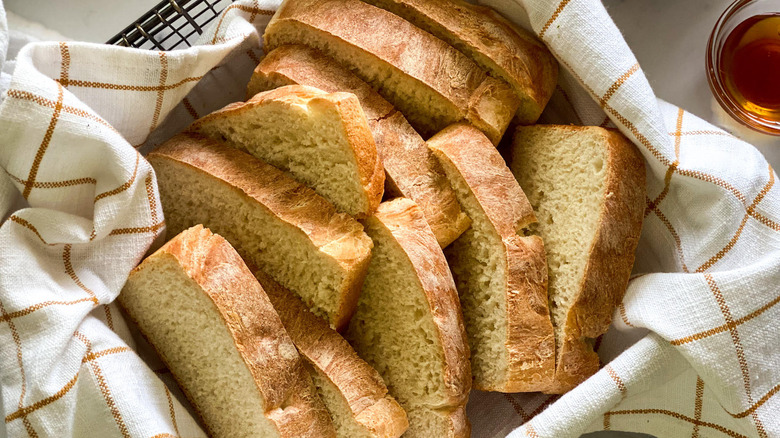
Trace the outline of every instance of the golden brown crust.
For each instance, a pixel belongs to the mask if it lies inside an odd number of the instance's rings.
[[[449,406],[454,410],[466,404],[471,387],[471,376],[468,345],[458,295],[446,260],[420,210],[410,199],[398,198],[382,203],[374,217],[367,219],[379,223],[388,230],[404,251],[417,274],[417,278],[426,297],[443,351],[443,373]]]
[[[265,415],[274,423],[282,437],[335,437],[335,430],[325,408],[308,375],[302,374],[303,364],[280,319],[262,288],[232,246],[225,239],[198,225],[179,234],[160,248],[131,272],[130,277],[138,275],[157,258],[172,257],[181,268],[203,291],[207,298],[211,300],[234,341],[236,350],[243,360],[265,402]],[[190,401],[193,401],[186,387],[182,387]],[[132,310],[123,306],[134,321]],[[165,354],[160,354],[161,358],[168,364]],[[122,305],[122,294],[119,301]]]
[[[431,135],[452,123],[466,119],[484,131],[493,142],[497,144],[519,105],[519,100],[506,82],[489,76],[471,60],[447,44],[393,14],[357,0],[285,0],[267,27],[264,36],[265,47],[272,50],[282,44],[307,43],[300,38],[283,35],[285,27],[292,32],[304,32],[330,41],[343,47],[348,46],[359,49],[374,66],[390,71],[403,78],[406,87],[414,87],[432,99],[414,101],[413,108],[405,106],[401,100],[392,97],[401,90],[383,88],[379,82],[372,85],[406,115],[412,125],[425,135]],[[338,47],[322,47],[332,56],[346,64],[356,61],[343,56],[338,58]],[[361,66],[348,65],[356,74],[371,83],[370,79],[360,74]],[[442,110],[439,115],[427,109],[435,107]]]
[[[581,292],[567,314],[565,337],[559,370],[572,369],[561,374],[557,387],[562,392],[569,390],[598,370],[598,357],[586,340],[595,338],[606,332],[610,324],[615,310],[623,298],[628,284],[641,231],[645,204],[645,168],[643,156],[630,141],[617,131],[604,129],[605,143],[608,149],[606,166],[609,171],[607,176],[604,202],[600,213],[599,228],[590,250],[590,256],[582,281]]]
[[[176,136],[147,156],[152,165],[157,160],[168,160],[192,167],[206,175],[228,185],[289,226],[294,232],[304,234],[311,242],[313,247],[333,258],[346,274],[341,286],[339,308],[330,322],[337,328],[343,328],[349,321],[356,305],[368,265],[373,244],[364,232],[361,224],[345,213],[338,213],[333,206],[310,189],[293,180],[278,169],[243,152],[218,142],[190,133],[184,133]],[[251,261],[252,254],[243,254]],[[243,251],[238,244],[237,251]]]
[[[548,306],[547,283],[547,265],[542,239],[537,236],[521,237],[516,233],[536,220],[531,205],[500,154],[480,131],[470,125],[457,124],[452,125],[430,139],[427,143],[438,159],[448,163],[455,168],[467,185],[495,231],[502,239],[503,247],[494,249],[504,253],[506,280],[506,315],[507,327],[505,347],[508,352],[508,363],[502,365],[506,370],[506,381],[474,380],[475,387],[481,390],[508,392],[529,392],[547,389],[552,382],[555,364],[555,340]]]
[[[507,381],[503,386],[485,389],[505,392],[531,392],[547,390],[552,383],[555,372],[555,338],[548,305],[547,282],[548,284],[546,256],[542,239],[538,236],[514,236],[504,240],[507,253],[507,314],[511,317],[507,318],[507,347],[510,359]]]
[[[427,144],[433,151],[438,160],[446,159],[459,170],[462,177],[468,184],[474,195],[485,210],[486,214],[497,231],[502,236],[512,236],[536,220],[532,207],[504,160],[482,132],[470,125],[463,123],[457,123],[449,126],[428,140]]]
[[[348,69],[317,50],[301,45],[287,45],[278,47],[266,54],[255,69],[247,87],[247,93],[248,99],[260,92],[286,85],[306,85],[317,88],[330,93],[341,91],[353,93],[358,98],[365,114],[369,121],[379,119],[387,116],[395,110],[393,106],[361,79],[356,76]]]
[[[448,436],[450,438],[467,438],[471,436],[471,425],[468,419],[465,404],[448,413],[448,419],[451,426],[450,432]]]
[[[269,53],[256,68],[248,87],[248,94],[253,95],[263,90],[291,84],[309,85],[328,92],[345,91],[353,93],[357,96],[368,119],[369,126],[373,133],[379,155],[387,173],[386,188],[387,195],[408,197],[417,203],[422,210],[441,247],[447,246],[468,228],[470,221],[462,210],[439,164],[430,153],[424,141],[401,114],[365,82],[331,59],[313,49],[298,45],[278,47]]]
[[[558,66],[550,51],[530,33],[514,25],[491,8],[472,4],[461,0],[365,0],[369,3],[394,13],[447,42],[471,58],[488,72],[506,81],[522,101],[517,113],[517,121],[521,124],[530,124],[536,121],[549,100],[557,84]]]
[[[232,117],[270,103],[281,102],[294,106],[312,107],[329,106],[335,109],[340,117],[341,123],[350,147],[354,164],[357,169],[365,201],[365,209],[353,214],[356,218],[361,219],[372,215],[381,201],[385,176],[383,167],[378,155],[374,139],[358,99],[350,93],[338,92],[330,94],[316,88],[302,85],[290,85],[256,94],[246,102],[237,102],[230,104],[195,121],[189,129],[193,131],[205,134],[201,127],[227,122]]]
[[[356,421],[365,427],[370,436],[378,438],[397,438],[409,427],[405,412],[395,400],[390,396],[380,375],[368,364],[359,357],[345,339],[329,327],[326,322],[310,312],[302,301],[261,271],[255,271],[256,276],[278,313],[284,326],[303,357],[320,375],[329,380],[339,391],[345,402],[349,406]]]
[[[556,129],[576,133],[597,130],[604,138],[607,174],[605,184],[604,200],[600,208],[598,227],[589,254],[579,293],[567,314],[561,348],[557,355],[555,385],[545,393],[565,393],[595,373],[599,366],[599,361],[590,341],[604,333],[608,328],[615,310],[623,298],[633,265],[637,245],[640,236],[645,204],[645,167],[642,155],[632,143],[617,131],[594,127],[540,125],[521,129]]]
[[[281,438],[333,438],[337,437],[329,412],[317,393],[308,371],[303,366],[298,369],[298,376],[291,390],[291,395],[287,402],[287,408],[269,413],[269,417],[275,422],[280,432]],[[314,407],[306,409],[295,409],[294,407],[310,405]]]

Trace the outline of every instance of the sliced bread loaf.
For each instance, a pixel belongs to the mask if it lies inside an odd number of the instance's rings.
[[[386,172],[385,190],[389,196],[402,196],[412,199],[422,210],[441,247],[445,247],[461,234],[468,226],[470,221],[460,207],[439,163],[433,158],[424,141],[399,112],[367,84],[338,63],[317,51],[301,45],[280,46],[268,54],[256,68],[248,87],[248,94],[253,95],[261,91],[292,84],[308,85],[330,92],[342,91],[354,93],[360,101],[375,139],[378,152]]]
[[[119,302],[157,351],[201,417],[213,437],[335,437],[335,430],[297,351],[261,286],[229,243],[200,225],[179,234],[150,256],[132,271],[119,297]]]
[[[397,402],[389,395],[381,376],[369,365],[358,356],[347,341],[329,327],[326,322],[310,312],[299,298],[273,280],[265,273],[258,270],[255,274],[280,316],[283,324],[307,364],[318,392],[330,413],[339,438],[397,438],[407,429],[408,425],[406,414]]]
[[[381,204],[375,216],[365,220],[366,231],[374,241],[374,251],[357,309],[346,334],[357,352],[382,375],[390,392],[407,412],[410,427],[403,437],[469,437],[470,426],[466,417],[465,408],[471,384],[469,353],[458,296],[445,258],[420,210],[410,199],[398,198]]]
[[[471,60],[454,48],[396,15],[357,0],[285,0],[265,30],[264,47],[270,50],[284,44],[303,44],[320,50],[348,67],[358,76],[370,84],[406,116],[410,123],[425,136],[430,136],[452,123],[467,120],[485,132],[495,144],[499,141],[519,105],[519,101],[509,85],[502,80],[491,77]]]
[[[547,268],[543,242],[539,236],[529,235],[527,227],[536,220],[531,206],[499,153],[482,132],[467,124],[457,124],[449,127],[428,140],[428,145],[441,163],[458,196],[458,200],[472,221],[471,227],[445,250],[459,294],[471,351],[471,365],[475,389],[508,392],[528,392],[545,390],[552,384],[555,365],[555,343],[547,300]]]
[[[340,210],[361,219],[372,215],[381,200],[385,174],[377,152],[373,137],[358,99],[350,93],[337,92],[330,94],[315,88],[298,85],[290,85],[255,95],[246,102],[233,103],[194,122],[190,129],[209,137],[221,140],[290,173],[294,178],[313,189]]]
[[[226,238],[244,258],[299,295],[319,315],[324,317],[337,329],[345,326],[354,310],[370,257],[372,243],[360,223],[345,213],[338,213],[333,206],[317,194],[274,167],[243,152],[216,141],[192,134],[180,134],[147,156],[157,175],[162,205],[169,233],[176,233],[195,224],[202,223]]]
[[[443,40],[468,56],[492,76],[503,79],[510,85],[521,102],[515,117],[520,124],[531,124],[537,120],[550,98],[557,82],[558,66],[550,51],[530,33],[511,23],[491,8],[472,4],[462,0],[364,0],[369,3],[396,14]]]
[[[548,392],[565,393],[597,371],[599,362],[593,347],[593,341],[607,330],[614,312],[623,297],[631,271],[642,225],[645,194],[645,167],[641,154],[627,139],[617,132],[595,127],[538,125],[518,128],[512,142],[510,168],[525,192],[538,218],[537,230],[544,240],[548,263],[550,308],[555,329],[557,353],[555,384]]]

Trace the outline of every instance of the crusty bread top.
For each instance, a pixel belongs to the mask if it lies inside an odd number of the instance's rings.
[[[357,0],[285,0],[269,25],[265,35],[266,47],[275,48],[269,35],[273,33],[273,26],[282,21],[292,20],[310,25],[339,37],[345,41],[375,55],[377,59],[385,61],[451,100],[457,107],[466,108],[473,93],[485,78],[486,74],[478,68],[467,58],[450,46],[415,27],[410,23],[397,16]]]
[[[481,205],[486,208],[487,215],[494,227],[502,237],[514,236],[531,223],[536,222],[533,209],[522,190],[501,156],[483,133],[471,125],[461,123],[449,126],[427,141],[429,147],[444,154],[462,170],[460,173]]]
[[[235,348],[244,361],[266,403],[265,412],[279,430],[283,438],[302,437],[335,437],[335,430],[321,400],[317,399],[311,382],[301,378],[303,363],[292,341],[263,289],[238,254],[226,240],[200,225],[196,225],[173,238],[146,259],[130,273],[130,277],[139,274],[156,259],[164,257],[173,257],[183,271],[198,285],[213,303],[235,342]],[[304,393],[302,398],[297,392]]]
[[[201,170],[224,182],[268,209],[277,217],[307,236],[315,246],[335,259],[348,270],[354,265],[363,263],[370,253],[373,243],[364,232],[361,224],[345,213],[338,213],[332,205],[310,189],[293,180],[278,169],[237,149],[192,133],[181,133],[148,155],[150,160],[159,158],[177,161]]]
[[[361,359],[344,338],[329,327],[327,323],[312,313],[298,297],[278,284],[269,276],[261,271],[254,272],[281,318],[284,325],[302,356],[308,361],[337,388],[349,406],[356,421],[377,436],[387,438],[400,436],[408,428],[408,421],[405,413],[398,403],[390,396],[381,376],[371,366]]]
[[[288,85],[297,84],[310,86],[332,93],[340,91],[354,94],[358,99],[366,116],[370,120],[374,120],[387,116],[396,109],[366,83],[346,68],[314,49],[300,45],[289,45],[279,47],[269,52],[261,61],[255,69],[247,88],[247,95],[249,99],[258,93],[266,90],[265,83],[272,80],[274,84],[284,84]]]
[[[302,85],[290,85],[256,94],[246,102],[237,102],[230,104],[195,121],[189,129],[204,134],[204,127],[217,127],[218,132],[220,125],[229,124],[232,117],[239,116],[255,108],[276,103],[291,107],[316,108],[333,108],[338,116],[340,125],[345,135],[344,139],[349,143],[349,152],[353,156],[344,156],[345,160],[350,160],[349,164],[355,166],[359,179],[359,187],[362,188],[361,198],[365,198],[365,206],[362,211],[350,212],[360,219],[370,216],[375,210],[382,198],[385,175],[381,160],[379,158],[373,136],[360,103],[354,94],[343,92],[328,93],[313,87]]]
[[[505,282],[503,292],[506,307],[502,309],[506,324],[506,333],[502,333],[507,354],[505,363],[493,363],[492,366],[505,369],[505,379],[486,377],[478,364],[474,365],[475,385],[479,389],[505,392],[536,391],[547,389],[552,382],[555,365],[555,343],[547,296],[547,267],[543,242],[539,236],[527,236],[523,229],[536,220],[532,207],[504,160],[489,140],[477,129],[465,123],[450,126],[429,140],[428,145],[443,164],[453,185],[461,187],[464,205],[472,205],[465,209],[477,226],[481,217],[483,222],[477,234],[466,233],[472,240],[458,240],[446,250],[453,272],[468,276],[468,272],[477,277],[487,275],[503,276]],[[480,294],[489,291],[481,281],[475,289],[473,279],[456,276],[460,293],[469,333],[473,341],[484,335],[483,300],[479,299]],[[475,237],[492,227],[501,240],[489,248],[490,253],[503,254],[503,264],[495,267],[501,271],[483,271],[490,262],[466,254],[480,254],[479,247],[485,244],[487,236]],[[482,348],[487,346],[473,343],[472,358],[483,352]]]
[[[521,151],[540,144],[548,145],[560,142],[576,143],[579,138],[593,138],[603,149],[603,175],[601,199],[598,205],[587,205],[582,208],[597,209],[597,219],[587,253],[570,255],[573,263],[580,257],[587,258],[578,290],[572,299],[566,316],[557,354],[555,386],[547,392],[560,393],[568,391],[598,370],[598,357],[588,342],[607,331],[615,309],[622,299],[628,283],[641,230],[645,204],[645,165],[641,154],[635,146],[619,132],[592,126],[537,125],[517,128],[512,145],[511,168],[520,181],[523,169]],[[577,153],[577,144],[567,144],[568,152]],[[556,332],[560,334],[561,327],[556,327]]]
[[[196,225],[171,239],[131,272],[131,276],[142,272],[154,259],[169,256],[175,258],[182,270],[199,285],[216,307],[235,340],[237,349],[245,361],[267,403],[269,411],[281,405],[289,395],[289,384],[296,378],[297,368],[301,366],[299,356],[292,341],[286,332],[279,317],[265,294],[263,289],[230,244],[223,238],[200,225]],[[259,337],[262,332],[265,336]]]
[[[391,234],[405,252],[417,274],[417,278],[424,292],[443,348],[445,388],[451,406],[466,403],[471,386],[470,354],[457,291],[445,257],[437,243],[422,213],[413,201],[405,198],[397,198],[382,203],[374,217],[368,219],[380,222]]]
[[[342,42],[369,54],[376,68],[389,68],[404,75],[416,90],[405,90],[405,94],[431,93],[447,102],[447,111],[451,115],[441,120],[418,116],[425,113],[433,102],[415,101],[415,112],[389,96],[399,90],[389,90],[380,82],[385,80],[375,76],[375,81],[363,77],[404,113],[412,124],[425,136],[432,135],[449,124],[466,119],[485,132],[492,141],[497,144],[521,102],[505,81],[491,77],[470,59],[454,48],[396,15],[357,0],[285,0],[267,26],[264,36],[264,46],[272,50],[282,44],[304,43],[301,41],[285,41],[282,28],[286,25],[299,28],[303,26],[310,32],[321,32],[332,40]],[[396,83],[393,87],[404,86]]]
[[[531,34],[508,21],[493,9],[459,0],[366,0],[367,2],[397,14],[447,42],[471,58],[490,73],[508,82],[523,101],[518,111],[518,121],[523,124],[530,124],[536,121],[549,100],[557,84],[558,65],[549,50]]]
[[[301,45],[280,46],[265,56],[255,70],[248,87],[248,94],[253,95],[267,88],[297,83],[316,87],[329,92],[347,91],[355,94],[360,101],[376,141],[377,149],[387,173],[386,190],[389,197],[403,196],[414,200],[422,210],[440,245],[444,248],[468,228],[470,221],[463,212],[437,160],[433,158],[424,141],[399,112],[367,84],[347,69],[318,51]]]

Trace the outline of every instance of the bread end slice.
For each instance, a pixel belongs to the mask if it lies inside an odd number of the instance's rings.
[[[376,244],[357,309],[346,335],[359,355],[376,369],[384,379],[390,392],[407,412],[410,425],[404,437],[460,437],[469,429],[464,415],[460,414],[465,406],[471,386],[471,378],[468,346],[458,297],[446,260],[419,208],[409,199],[399,198],[381,203],[376,215],[365,221],[366,231]]]
[[[445,251],[459,293],[471,350],[471,361],[475,387],[482,390],[506,392],[528,392],[545,390],[551,385],[555,366],[555,343],[547,301],[547,268],[543,242],[539,236],[531,235],[526,227],[536,221],[532,208],[500,154],[484,134],[469,124],[452,125],[430,139],[427,144],[441,163],[464,209],[472,220],[472,226]]]
[[[441,247],[446,247],[469,226],[470,220],[463,212],[438,162],[433,157],[421,137],[409,124],[405,117],[366,83],[336,61],[313,49],[300,45],[288,45],[276,48],[266,55],[256,68],[248,86],[248,94],[252,96],[259,92],[287,85],[296,84],[312,86],[328,92],[345,91],[354,93],[360,101],[375,139],[377,149],[386,172],[385,189],[387,197],[403,196],[412,199],[422,210]]]
[[[263,290],[239,256],[226,240],[199,225],[178,235],[146,259],[132,271],[119,297],[119,302],[160,355],[204,421],[211,435],[217,437],[305,437],[335,436],[335,431],[322,402],[317,396],[297,351]]]
[[[592,347],[594,340],[608,329],[613,313],[625,293],[641,231],[645,194],[645,162],[636,147],[618,132],[596,127],[538,125],[517,128],[511,148],[511,168],[533,207],[538,219],[538,231],[544,240],[548,263],[550,307],[556,336],[557,358],[555,384],[547,393],[562,393],[568,391],[598,370],[598,357]]]
[[[284,326],[307,364],[318,393],[328,408],[339,438],[396,438],[402,435],[409,426],[406,414],[399,404],[390,396],[380,375],[356,354],[347,341],[329,327],[326,322],[309,311],[301,300],[277,283],[269,276],[261,271],[255,271],[255,275],[278,312]]]
[[[340,210],[359,218],[364,218],[373,214],[382,197],[384,181],[384,169],[378,156],[375,143],[359,101],[353,94],[341,92],[329,93],[309,86],[291,85],[254,95],[246,102],[233,103],[194,122],[189,130],[226,142],[259,158],[291,174],[295,179],[312,188],[319,194],[330,201]]]

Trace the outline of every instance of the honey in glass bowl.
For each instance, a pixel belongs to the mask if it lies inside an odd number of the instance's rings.
[[[708,44],[707,59],[708,77],[714,96],[727,113],[748,127],[769,134],[780,135],[780,0],[736,0],[724,13],[718,21]]]
[[[723,46],[720,61],[720,70],[725,73],[725,83],[732,95],[745,110],[766,118],[780,120],[780,14],[768,14],[751,17],[739,24],[728,36]]]

